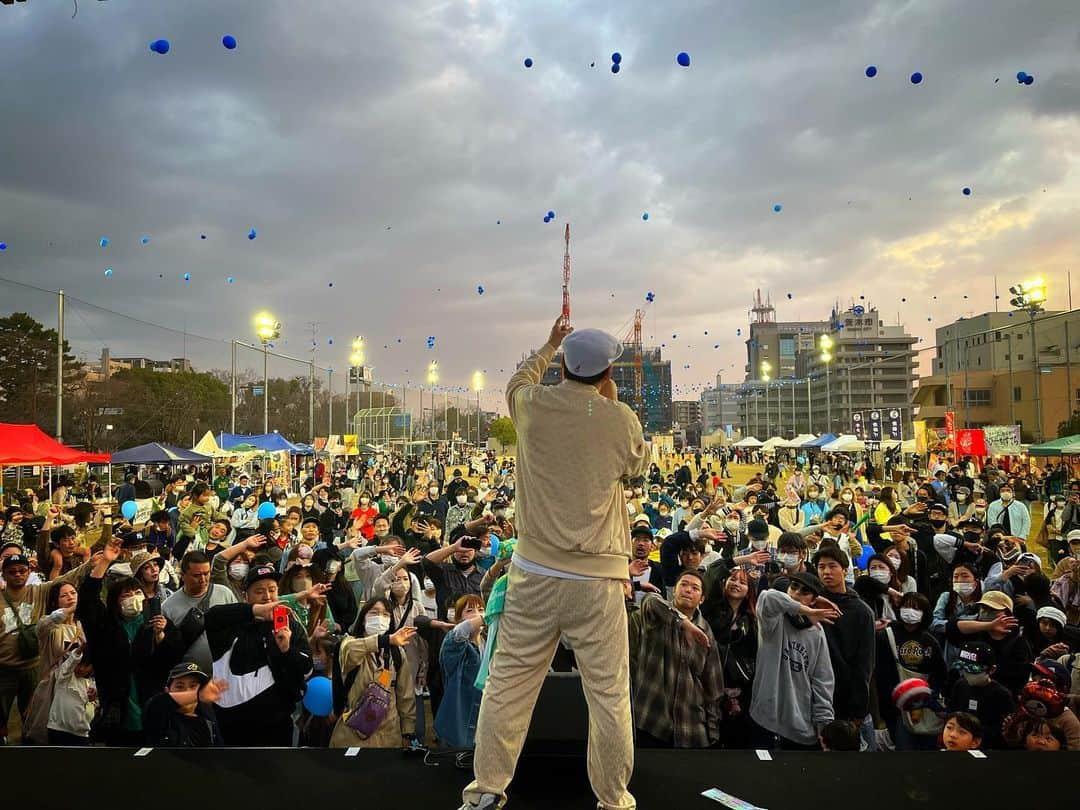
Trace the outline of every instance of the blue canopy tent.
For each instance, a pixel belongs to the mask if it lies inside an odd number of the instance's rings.
[[[187,449],[155,442],[141,445],[116,452],[111,454],[111,464],[199,464],[211,462],[212,457]]]
[[[255,435],[232,434],[221,432],[218,438],[218,445],[225,450],[229,450],[241,444],[245,444],[266,452],[279,452],[284,451],[294,455],[314,455],[314,450],[310,446],[292,443],[279,433],[274,433]]]
[[[835,440],[836,440],[837,436],[831,433],[826,433],[815,439],[802,445],[802,449],[809,449],[813,448],[818,449]]]

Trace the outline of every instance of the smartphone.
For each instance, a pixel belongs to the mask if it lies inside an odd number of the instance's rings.
[[[161,599],[158,595],[145,600],[143,606],[143,613],[145,621],[148,622],[157,616],[161,615]]]
[[[481,547],[481,541],[479,538],[466,536],[461,539],[461,545],[465,548],[479,550]]]
[[[289,626],[288,613],[288,608],[283,605],[279,605],[274,608],[272,613],[273,623],[273,628],[275,633],[288,627]]]

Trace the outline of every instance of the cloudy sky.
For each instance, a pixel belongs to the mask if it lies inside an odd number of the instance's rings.
[[[635,2],[433,2],[81,0],[78,17],[57,0],[0,7],[0,68],[4,76],[0,155],[0,277],[54,289],[146,321],[142,324],[74,302],[66,327],[80,354],[191,356],[199,368],[228,367],[230,337],[252,338],[251,316],[265,308],[284,322],[283,351],[308,357],[314,321],[319,363],[344,367],[350,336],[363,334],[377,378],[398,384],[421,379],[427,362],[438,359],[443,384],[467,386],[475,369],[486,369],[488,386],[499,388],[521,353],[542,343],[559,308],[563,225],[572,226],[574,324],[624,330],[651,290],[646,331],[671,359],[681,399],[723,370],[727,380],[741,379],[748,307],[755,287],[770,292],[782,319],[823,318],[834,301],[871,303],[930,342],[937,322],[994,307],[993,285],[1042,274],[1051,282],[1051,306],[1066,305],[1065,274],[1077,257],[1080,25],[1074,0],[892,0]],[[4,310],[27,309],[53,324],[55,307],[49,296],[0,282]],[[172,44],[164,57],[146,47],[160,37]],[[301,373],[296,364],[274,363],[274,373]],[[623,55],[620,74],[609,72],[613,50]],[[235,52],[221,47],[224,33],[240,41]],[[1016,84],[1020,69],[1035,76],[1033,86]],[[693,57],[689,70],[675,64],[681,50]]]

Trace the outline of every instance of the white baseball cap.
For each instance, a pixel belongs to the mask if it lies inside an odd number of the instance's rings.
[[[623,354],[623,343],[601,329],[588,329],[576,330],[567,336],[562,343],[566,368],[573,374],[580,377],[592,377],[604,371]]]

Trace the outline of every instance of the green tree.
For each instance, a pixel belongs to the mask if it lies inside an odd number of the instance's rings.
[[[17,312],[0,319],[0,421],[38,424],[46,433],[55,434],[55,410],[57,354],[57,332],[44,326],[28,314]],[[64,342],[64,372],[65,400],[71,395],[81,373],[81,365],[69,352],[69,344]]]
[[[1074,411],[1069,420],[1058,423],[1057,436],[1059,438],[1080,434],[1080,411]]]
[[[492,421],[488,427],[488,434],[493,438],[500,442],[504,447],[516,445],[516,430],[511,419],[507,416],[503,416]]]

